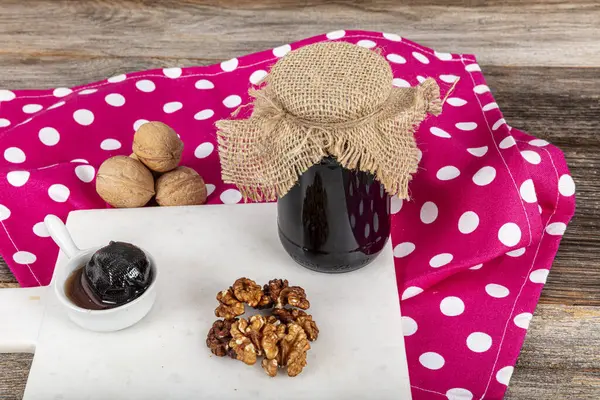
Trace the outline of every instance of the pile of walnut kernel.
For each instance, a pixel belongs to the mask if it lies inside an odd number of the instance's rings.
[[[231,287],[217,294],[218,306],[215,310],[215,315],[221,319],[215,321],[207,336],[206,343],[213,354],[222,357],[227,355],[248,365],[254,365],[260,357],[264,356],[261,364],[266,373],[272,377],[276,376],[279,368],[287,368],[287,376],[294,377],[301,373],[306,364],[307,351],[311,348],[309,342],[317,339],[319,330],[312,316],[303,311],[308,309],[310,305],[303,288],[296,286],[289,286],[288,280],[274,279],[262,287],[249,278],[239,278]],[[253,315],[248,319],[240,318],[245,312],[245,305],[262,310],[271,308],[271,316]]]

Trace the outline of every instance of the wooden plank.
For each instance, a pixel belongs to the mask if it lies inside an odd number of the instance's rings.
[[[551,305],[539,305],[532,320],[526,340],[508,390],[506,399],[585,399],[596,400],[600,398],[600,354],[596,349],[600,348],[600,309],[596,307],[563,306]]]
[[[572,371],[564,369],[546,369],[522,368],[515,371],[511,384],[508,389],[505,400],[559,399],[596,400],[600,399],[600,374],[596,371]]]
[[[600,309],[591,307],[540,305],[535,312],[524,346],[510,384],[506,398],[511,400],[520,399],[584,399],[597,400],[600,396],[600,353],[593,350],[600,348]],[[0,398],[21,398],[32,358],[31,354],[0,354]]]
[[[600,113],[598,98],[600,83],[597,78],[600,73],[599,68],[547,68],[483,66],[482,69],[508,124],[554,143],[560,147],[565,154],[569,167],[577,186],[577,212],[564,236],[541,299],[542,303],[593,305],[600,306],[600,260],[594,256],[600,249],[600,185],[597,180],[600,169],[600,137],[597,133],[600,129],[600,122],[597,117]]]
[[[595,256],[600,249],[600,189],[599,122],[600,64],[600,3],[592,0],[505,0],[498,2],[479,0],[411,0],[400,3],[392,0],[357,0],[329,3],[313,0],[248,0],[228,1],[168,0],[159,4],[140,1],[5,1],[0,2],[0,86],[14,89],[70,86],[91,82],[121,73],[160,67],[205,65],[337,29],[360,29],[398,33],[408,38],[441,51],[475,53],[509,124],[555,143],[563,149],[577,185],[578,211],[566,234],[546,285],[507,395],[507,399],[537,399],[555,398],[600,399],[600,368],[598,357],[599,308],[578,306],[600,306],[600,260]],[[0,355],[0,398],[20,399],[31,360],[31,355]],[[16,287],[15,280],[0,259],[0,287]]]
[[[221,61],[215,58],[172,58],[150,57],[126,57],[122,58],[97,56],[93,57],[74,57],[69,55],[53,56],[46,55],[2,54],[0,49],[0,69],[2,73],[0,77],[0,87],[15,89],[40,89],[58,87],[70,87],[100,81],[119,74],[144,70],[185,65],[189,66],[198,65],[209,65]]]
[[[17,400],[22,398],[32,361],[33,355],[29,354],[0,354],[0,399],[5,400]]]
[[[549,5],[536,1],[519,4],[516,0],[502,5],[492,2],[474,1],[461,6],[457,1],[447,4],[441,0],[409,4],[392,1],[352,1],[348,3],[292,0],[244,2],[171,0],[158,3],[137,1],[67,1],[37,0],[34,5],[17,1],[4,1],[0,6],[0,29],[1,56],[13,59],[11,66],[4,74],[0,86],[23,88],[67,85],[66,78],[82,82],[90,79],[91,67],[74,69],[70,75],[44,73],[49,79],[42,84],[37,80],[32,81],[24,70],[45,69],[39,60],[55,57],[84,63],[99,57],[118,58],[155,58],[164,60],[164,65],[173,65],[177,59],[184,66],[197,64],[206,59],[221,60],[276,46],[337,29],[358,29],[393,32],[441,51],[476,53],[481,63],[497,65],[600,66],[600,46],[598,24],[600,17],[600,3],[594,1],[558,2]]]
[[[8,268],[3,258],[0,255],[0,285],[7,285],[5,286],[0,286],[0,288],[3,287],[13,287],[8,285],[13,285],[17,282],[13,275]]]

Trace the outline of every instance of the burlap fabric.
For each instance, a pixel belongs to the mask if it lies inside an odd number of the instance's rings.
[[[328,155],[335,157],[343,167],[372,173],[384,186],[388,194],[408,198],[408,184],[418,165],[418,151],[414,137],[414,131],[428,113],[438,115],[441,111],[439,87],[433,79],[428,79],[418,86],[409,88],[397,88],[392,85],[393,75],[389,64],[378,52],[343,42],[322,42],[303,47],[289,53],[275,64],[257,89],[251,89],[253,110],[249,119],[229,119],[216,122],[223,181],[237,186],[245,199],[260,200],[273,200],[286,194],[295,184],[302,173]]]

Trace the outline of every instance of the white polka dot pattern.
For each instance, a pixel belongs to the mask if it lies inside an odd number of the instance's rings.
[[[63,203],[67,201],[70,195],[70,191],[65,185],[61,184],[54,184],[49,187],[48,192],[49,197],[56,202]]]
[[[418,325],[416,321],[413,319],[407,316],[401,316],[402,324],[403,336],[411,336],[416,333],[418,329]]]
[[[147,79],[143,79],[136,82],[136,88],[143,92],[147,93],[151,93],[152,92],[156,89],[156,84],[152,81]]]
[[[26,158],[26,155],[23,150],[17,147],[8,147],[4,152],[4,158],[7,162],[15,164],[19,164],[25,162]]]
[[[443,367],[445,363],[445,359],[440,354],[433,352],[428,352],[423,354],[418,358],[422,366],[428,369],[433,370],[438,370]]]
[[[547,280],[555,247],[566,231],[575,202],[575,184],[558,149],[546,141],[526,134],[507,124],[473,56],[433,51],[394,34],[335,30],[310,40],[339,40],[380,52],[391,68],[393,89],[414,87],[430,76],[440,85],[442,98],[446,98],[442,115],[428,117],[414,134],[418,164],[410,182],[408,199],[391,196],[389,210],[372,211],[369,199],[363,197],[361,217],[358,200],[347,221],[356,231],[356,239],[370,239],[382,227],[388,213],[391,218],[391,245],[402,309],[402,332],[406,344],[412,384],[447,399],[502,398],[512,372],[515,354],[505,348],[521,342],[530,322],[533,309],[530,299]],[[311,41],[284,44],[248,57],[233,58],[210,66],[186,68],[177,67],[123,74],[75,88],[59,88],[35,92],[0,89],[0,190],[10,194],[0,199],[0,231],[8,231],[16,246],[0,241],[0,249],[20,281],[28,285],[47,284],[51,276],[55,247],[41,221],[50,212],[64,219],[73,209],[106,207],[95,195],[94,181],[98,166],[107,157],[118,154],[129,155],[134,131],[151,119],[171,125],[184,142],[182,164],[196,169],[205,178],[209,204],[242,204],[241,192],[221,179],[215,124],[242,106],[240,113],[250,115],[248,88],[261,82],[277,59]],[[24,198],[36,198],[39,205],[26,212]],[[482,314],[494,315],[493,319],[477,318]],[[460,369],[460,377],[451,374]],[[488,378],[492,380],[484,394]]]
[[[182,73],[182,69],[177,67],[170,67],[172,68],[167,68],[163,69],[163,72],[166,77],[173,79],[178,78],[180,77]]]
[[[341,38],[345,36],[345,31],[343,30],[336,30],[338,31],[333,31],[326,34],[326,37],[331,40],[341,39]]]
[[[514,246],[520,242],[521,236],[521,231],[518,225],[512,223],[506,223],[499,229],[498,233],[498,237],[501,243],[507,246]]]
[[[196,89],[205,90],[212,89],[214,88],[214,84],[209,80],[205,79],[201,79],[197,81],[196,80],[195,87]]]
[[[242,200],[242,196],[240,192],[238,190],[234,189],[228,189],[221,193],[220,198],[223,204],[234,204],[238,203]]]
[[[468,234],[472,233],[476,230],[479,225],[480,220],[478,214],[473,211],[468,211],[463,213],[459,219],[458,224],[458,228],[460,232],[464,234]]]
[[[477,157],[482,157],[486,154],[488,150],[488,146],[481,146],[483,147],[472,148],[468,148],[467,151],[471,154]]]
[[[486,293],[492,297],[497,298],[502,298],[507,297],[510,293],[509,289],[501,285],[491,283],[493,284],[490,284],[486,285],[485,289]]]
[[[238,63],[239,63],[237,58],[234,58],[229,60],[221,62],[221,69],[225,72],[231,72],[238,68]]]
[[[473,396],[472,392],[466,389],[462,388],[451,388],[453,389],[449,389],[446,393],[446,396],[448,400],[472,400]]]
[[[89,183],[93,181],[95,177],[95,169],[93,166],[89,165],[80,165],[75,168],[75,173],[78,178],[83,182],[85,183]]]
[[[516,326],[523,329],[527,330],[529,327],[530,322],[532,318],[533,317],[531,313],[526,312],[516,315],[513,320],[513,321]]]
[[[439,180],[444,181],[451,180],[459,176],[460,175],[460,171],[456,167],[452,166],[446,166],[440,169],[439,169],[436,175]]]
[[[420,217],[421,221],[425,224],[431,224],[437,219],[439,211],[437,205],[432,202],[425,202],[421,208]]]
[[[507,366],[502,368],[496,373],[496,379],[499,383],[503,385],[508,386],[510,380],[512,376],[514,369],[515,368],[511,366]]]
[[[75,111],[73,115],[74,120],[79,124],[83,126],[87,126],[91,125],[94,121],[94,115],[92,111],[85,109],[80,109],[76,111]]]
[[[60,134],[55,128],[51,127],[45,127],[39,130],[38,135],[39,139],[44,145],[49,146],[54,146],[59,142],[60,138]]]
[[[36,255],[30,252],[26,251],[19,251],[13,254],[13,259],[15,263],[22,264],[30,264],[35,263],[37,259]]]
[[[449,253],[441,253],[431,258],[429,265],[434,268],[439,268],[448,264],[453,260],[453,255]]]
[[[212,154],[212,153],[214,149],[214,145],[210,142],[206,142],[201,144],[195,149],[194,154],[195,157],[200,159],[205,158]]]
[[[466,342],[468,348],[472,351],[476,353],[482,353],[487,351],[491,348],[492,344],[492,340],[491,336],[485,333],[481,332],[474,332],[469,335]]]
[[[395,257],[400,258],[406,257],[407,256],[412,253],[415,249],[415,245],[413,243],[409,242],[406,242],[396,245],[393,252]]]
[[[446,316],[452,316],[452,317],[461,315],[465,309],[465,305],[463,301],[458,297],[450,296],[443,299],[440,304],[440,309],[442,313]]]
[[[4,221],[8,219],[10,217],[11,213],[10,209],[9,209],[5,206],[2,204],[0,204],[0,221]]]

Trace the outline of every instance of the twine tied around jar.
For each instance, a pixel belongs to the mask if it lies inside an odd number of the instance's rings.
[[[283,196],[295,185],[300,175],[327,156],[333,156],[342,167],[372,173],[390,195],[396,195],[403,199],[408,197],[408,183],[417,169],[419,153],[413,133],[427,114],[440,115],[442,107],[439,86],[431,77],[415,87],[399,88],[392,86],[393,75],[389,63],[377,52],[344,42],[320,42],[292,51],[278,61],[256,89],[250,89],[253,109],[248,119],[235,119],[238,110],[228,119],[217,121],[216,126],[223,181],[236,185],[245,199],[270,201]]]

